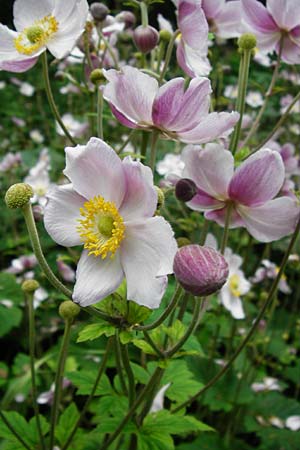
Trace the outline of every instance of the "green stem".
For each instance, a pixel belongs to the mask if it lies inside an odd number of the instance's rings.
[[[99,34],[99,35],[103,41],[114,63],[116,70],[120,70],[120,68],[115,54],[109,42],[103,34],[101,30],[98,30]]]
[[[148,26],[149,22],[148,21],[148,10],[147,5],[144,1],[140,2],[141,20],[142,26],[144,27]]]
[[[155,166],[156,160],[156,155],[157,143],[159,135],[159,131],[158,130],[154,130],[152,133],[152,139],[150,153],[150,161],[149,165],[153,173],[154,173]]]
[[[63,446],[61,450],[67,450],[73,439],[83,418],[85,415],[97,389],[99,383],[104,372],[106,367],[107,361],[113,343],[113,339],[112,337],[108,339],[107,346],[102,359],[97,376],[94,383],[92,390],[87,399],[82,409],[79,417],[76,423],[73,428],[73,429],[66,442]]]
[[[15,437],[24,447],[25,449],[30,450],[32,449],[29,446],[23,439],[15,430],[11,424],[2,411],[0,411],[0,416],[3,422]]]
[[[63,336],[59,355],[58,364],[55,377],[55,384],[54,397],[52,409],[51,414],[50,437],[50,449],[52,449],[54,445],[55,433],[55,428],[57,423],[59,412],[59,407],[61,395],[63,375],[67,354],[70,337],[71,324],[71,320],[66,320],[65,323],[64,335]]]
[[[187,406],[205,392],[217,382],[229,369],[245,347],[251,338],[264,315],[267,309],[271,303],[275,294],[282,275],[283,275],[289,256],[293,248],[299,233],[300,227],[300,217],[290,242],[282,261],[279,271],[276,278],[273,282],[268,296],[263,305],[258,315],[252,325],[248,333],[244,339],[223,368],[197,393],[188,400],[177,406],[172,412],[175,413],[181,409]]]
[[[45,444],[44,437],[42,431],[39,412],[39,409],[37,401],[37,393],[35,371],[35,317],[33,303],[33,293],[26,292],[25,296],[28,308],[29,330],[29,344],[30,366],[32,390],[33,407],[35,415],[37,427],[38,432],[42,448],[42,449],[46,449]]]
[[[202,246],[206,243],[205,242],[208,232],[209,226],[209,222],[205,217],[204,221],[199,242],[199,245]]]
[[[128,347],[127,345],[123,345],[120,343],[122,362],[123,360],[123,366],[126,372],[128,381],[128,396],[129,406],[131,407],[134,401],[136,396],[135,391],[135,381],[133,372],[131,367],[130,362],[128,351]]]
[[[162,84],[167,70],[171,59],[172,53],[176,38],[177,38],[180,33],[180,31],[178,30],[176,30],[173,35],[169,42],[167,49],[164,65],[160,75],[159,82],[161,84]]]
[[[149,137],[150,136],[148,132],[144,131],[142,131],[141,137],[142,135],[141,150],[141,154],[142,160],[145,160],[147,155],[147,149],[148,145]]]
[[[239,73],[237,109],[240,115],[239,119],[236,125],[233,133],[231,139],[229,147],[233,154],[236,152],[238,145],[241,131],[242,123],[243,116],[245,108],[245,100],[247,88],[250,63],[251,58],[252,50],[243,50],[241,57],[241,61]]]
[[[77,146],[76,142],[71,135],[65,126],[62,120],[55,102],[51,88],[51,86],[49,76],[48,65],[47,56],[47,52],[43,52],[41,56],[43,68],[43,75],[45,84],[45,88],[49,104],[53,114],[56,120],[59,124],[66,136],[74,146]]]
[[[117,372],[119,376],[121,386],[122,390],[125,395],[128,395],[128,390],[123,375],[123,371],[121,353],[121,349],[119,335],[119,331],[117,328],[115,336],[115,357]]]
[[[149,345],[150,345],[160,358],[164,359],[165,357],[164,353],[162,352],[151,338],[147,331],[143,331],[145,340],[146,340]]]
[[[225,223],[224,227],[223,236],[221,244],[220,252],[223,256],[228,240],[229,234],[229,229],[232,211],[233,209],[233,204],[229,203],[228,202],[226,210]]]
[[[131,140],[133,136],[136,131],[134,128],[129,134],[127,138],[123,143],[116,151],[117,154],[120,154],[128,144]]]
[[[97,133],[99,138],[103,139],[103,97],[102,92],[99,85],[97,85]]]

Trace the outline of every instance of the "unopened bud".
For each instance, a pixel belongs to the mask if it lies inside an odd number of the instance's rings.
[[[191,242],[188,238],[184,237],[180,237],[176,239],[178,247],[179,248],[186,246],[191,244]]]
[[[165,29],[162,30],[161,29],[159,33],[160,41],[166,43],[167,43],[171,40],[172,36],[172,33],[169,31]]]
[[[109,10],[105,4],[99,2],[95,2],[90,5],[90,12],[92,16],[95,20],[100,22],[101,21],[105,20],[109,12]]]
[[[197,187],[194,181],[190,179],[186,178],[184,178],[179,180],[176,184],[175,189],[175,194],[177,199],[181,201],[186,202],[190,201],[196,195],[197,191]]]
[[[159,34],[157,30],[151,26],[143,26],[141,25],[134,30],[133,35],[133,39],[136,46],[141,52],[145,54],[149,52],[155,48],[159,40]]]
[[[135,25],[136,21],[136,18],[134,14],[130,11],[125,10],[118,14],[117,13],[116,19],[120,22],[124,22],[125,24],[125,29],[127,28],[131,28]]]
[[[224,257],[219,252],[212,248],[196,245],[188,245],[179,249],[175,255],[173,268],[176,278],[186,291],[197,296],[207,296],[219,290],[225,283],[227,279],[229,271],[228,265]]]
[[[244,33],[246,34],[241,35],[239,39],[238,40],[238,45],[240,49],[245,50],[251,50],[255,48],[257,43],[257,40],[254,34],[248,33]]]
[[[28,293],[32,293],[36,291],[39,287],[39,283],[36,280],[32,279],[28,279],[23,282],[21,287],[23,291],[23,292]]]
[[[93,84],[97,84],[102,82],[106,80],[103,74],[103,71],[99,68],[92,70],[92,71],[90,75],[90,79]]]
[[[73,321],[74,318],[78,315],[80,311],[80,307],[77,304],[70,300],[61,303],[59,307],[59,315],[66,321]]]
[[[161,209],[164,206],[165,198],[164,192],[159,187],[155,186],[155,188],[157,192],[157,210]]]
[[[7,191],[5,197],[5,201],[8,208],[13,209],[21,208],[27,204],[30,200],[30,199],[34,194],[32,187],[30,185],[23,183],[19,183],[11,186]]]

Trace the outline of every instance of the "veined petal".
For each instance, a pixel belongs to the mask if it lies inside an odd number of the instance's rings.
[[[126,187],[125,177],[121,161],[112,148],[108,146],[105,142],[97,138],[91,138],[86,146],[66,147],[66,166],[64,173],[72,182],[75,190],[86,198],[91,199],[98,195],[102,196],[107,201],[113,201],[118,209],[122,201]]]
[[[103,71],[106,78],[109,82],[105,87],[103,91],[103,96],[109,103],[113,105],[115,109],[132,122],[136,123],[143,122],[148,124],[152,124],[152,107],[155,96],[158,90],[158,82],[154,78],[147,75],[135,68],[128,66],[124,66],[120,72],[113,69],[107,71]]]
[[[300,5],[298,0],[267,0],[267,8],[273,17],[275,21],[280,28],[289,30],[293,28],[298,25],[299,25],[300,21]]]
[[[225,0],[202,0],[202,7],[205,13],[207,19],[214,19],[223,8],[225,4]]]
[[[198,191],[191,201],[187,202],[186,205],[190,208],[197,211],[202,211],[219,209],[224,207],[224,202],[216,199],[213,197],[198,189]]]
[[[290,35],[289,35],[285,37],[283,44],[282,55],[282,59],[285,63],[290,64],[299,64],[300,62],[300,42],[295,43],[290,37]],[[277,44],[276,49],[278,53],[278,50],[279,44]]]
[[[85,307],[98,302],[112,293],[118,288],[124,278],[124,274],[121,266],[119,252],[117,252],[113,258],[106,258],[96,257],[92,255],[88,256],[88,251],[84,249],[78,264],[76,274],[76,283],[74,287],[73,298],[74,302],[79,303],[80,305]]]
[[[238,168],[234,174],[229,186],[229,194],[230,198],[245,205],[252,206],[261,204],[275,197],[283,185],[285,174],[284,164],[280,155],[278,152],[267,149],[262,149],[251,156]]]
[[[29,27],[33,25],[35,21],[39,20],[51,14],[53,10],[54,6],[54,0],[16,0],[13,6],[14,24],[17,30],[21,31],[25,28]]]
[[[242,20],[242,16],[241,1],[226,1],[223,6],[222,9],[217,12],[216,17],[214,23],[216,27],[216,32],[217,36],[223,39],[226,39],[240,36],[243,31]]]
[[[164,85],[160,88],[154,100],[152,116],[154,124],[165,128],[169,130],[178,132],[188,130],[195,127],[199,122],[203,116],[207,115],[210,101],[211,86],[207,78],[196,78],[191,81],[187,89],[184,90],[184,78],[175,78]]]
[[[7,61],[0,61],[0,70],[4,70],[10,72],[21,73],[25,72],[34,66],[38,60],[38,56],[33,58],[29,58],[21,60]]]
[[[203,10],[201,7],[201,0],[179,0],[178,7],[178,25],[181,32],[184,40],[187,44],[193,48],[197,48],[202,43],[208,41],[208,24]]]
[[[153,184],[153,175],[151,169],[145,166],[139,162],[133,161],[130,157],[126,157],[122,163],[126,181],[126,191],[119,212],[125,221],[139,219],[146,217],[152,217],[157,207],[157,193]]]
[[[197,146],[190,145],[184,148],[182,155],[182,159],[185,163],[185,167],[183,173],[183,177],[192,179],[200,190],[219,200],[223,200],[228,198],[227,191],[228,186],[233,174],[234,168],[234,160],[231,152],[225,150],[221,145],[215,144],[209,144],[202,150]]]
[[[80,209],[83,205],[86,199],[73,190],[73,186],[70,184],[67,185],[59,186],[50,191],[48,195],[48,202],[45,208],[44,220],[45,228],[54,241],[63,246],[68,247],[78,245],[82,243],[77,228],[79,224],[78,220],[80,217]]]
[[[206,219],[215,221],[217,223],[221,226],[224,227],[225,223],[227,208],[225,206],[224,208],[207,211],[206,211],[204,215]],[[230,229],[234,229],[240,227],[245,227],[245,225],[244,221],[237,210],[233,209],[231,213],[230,223],[229,227]]]
[[[293,232],[300,213],[299,202],[289,197],[285,196],[271,200],[260,206],[256,207],[250,207],[238,205],[237,209],[244,221],[247,229],[252,236],[259,241],[264,242],[269,242],[277,240]]]
[[[239,114],[236,112],[229,113],[225,112],[219,113],[211,113],[206,116],[195,128],[188,131],[178,133],[178,139],[185,143],[192,143],[197,144],[209,142],[221,137],[225,137],[232,132],[234,126],[239,118]]]
[[[256,0],[241,0],[242,7],[242,11],[243,17],[245,21],[250,27],[259,32],[264,33],[268,33],[278,31],[278,26],[268,11],[261,3]]]
[[[177,47],[176,54],[178,64],[181,68],[188,76],[193,77],[197,77],[208,76],[211,70],[211,66],[209,61],[207,57],[207,47],[202,47],[200,46],[195,49],[189,46],[181,39]]]

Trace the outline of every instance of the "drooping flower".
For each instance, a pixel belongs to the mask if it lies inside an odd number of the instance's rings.
[[[255,33],[258,40],[258,47],[266,53],[276,51],[277,55],[279,53],[282,40],[282,50],[281,57],[283,61],[289,64],[300,64],[300,2],[293,0],[267,0],[266,7],[257,0],[242,0],[242,12],[243,18],[247,26]]]
[[[72,183],[54,188],[49,194],[49,201],[45,209],[45,225],[48,232],[57,243],[67,247],[83,244],[84,249],[77,267],[76,280],[72,299],[84,307],[99,301],[116,290],[125,276],[127,283],[127,298],[150,308],[158,307],[167,283],[166,275],[172,272],[173,259],[177,249],[177,245],[170,225],[161,217],[153,217],[157,206],[157,192],[153,184],[153,177],[150,168],[127,157],[121,161],[114,151],[100,139],[92,138],[87,145],[74,148],[66,148],[66,168],[64,173]]]
[[[211,90],[210,83],[207,78],[194,78],[190,83],[187,89],[184,88],[185,82],[183,78],[175,78],[160,87],[157,80],[130,66],[124,66],[120,72],[113,69],[103,72],[109,82],[105,87],[103,92],[104,98],[108,101],[115,116],[122,124],[130,128],[138,128],[146,130],[158,129],[161,134],[173,139],[177,139],[186,143],[204,143],[220,137],[232,130],[239,117],[238,113],[234,112],[209,113],[210,96]]]
[[[275,279],[277,276],[279,271],[279,267],[274,263],[268,260],[264,259],[261,262],[261,267],[258,268],[255,273],[251,280],[252,283],[259,283],[266,279]],[[290,294],[291,293],[291,289],[287,282],[287,280],[286,275],[283,274],[280,280],[278,285],[278,289],[282,292],[286,294]]]
[[[17,31],[10,30],[7,26],[0,24],[0,69],[15,72],[23,72],[31,68],[37,61],[39,55],[48,49],[54,57],[59,59],[63,58],[71,51],[80,35],[82,34],[88,13],[88,4],[86,0],[16,0],[14,4],[14,24]]]
[[[219,225],[224,226],[227,209],[231,208],[230,228],[246,227],[249,233],[258,240],[264,242],[270,242],[278,239],[293,232],[300,212],[299,204],[296,200],[286,196],[276,197],[283,185],[285,173],[283,162],[278,152],[267,149],[262,149],[251,156],[234,171],[234,159],[231,152],[216,144],[207,144],[204,150],[191,145],[184,149],[182,157],[185,163],[185,168],[183,172],[183,177],[192,179],[198,187],[198,192],[195,196],[187,205],[192,209],[199,211],[205,211],[205,218],[216,221]]]
[[[216,34],[216,36],[222,39],[225,39],[237,37],[241,34],[241,21],[242,17],[241,10],[241,2],[238,0],[231,1],[221,0],[202,0],[202,7],[204,11],[209,25],[210,31]]]
[[[49,174],[50,166],[50,160],[48,150],[46,147],[41,152],[38,160],[35,166],[30,169],[29,174],[25,177],[24,182],[30,185],[34,191],[34,195],[31,200],[32,203],[38,203],[42,207],[44,207],[46,203],[46,194],[51,186],[51,182]]]

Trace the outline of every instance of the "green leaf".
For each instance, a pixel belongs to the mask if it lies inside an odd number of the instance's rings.
[[[13,427],[18,434],[27,443],[30,448],[38,448],[39,442],[39,436],[36,423],[36,418],[34,417],[30,419],[29,424],[25,419],[25,418],[15,411],[9,412],[4,412],[5,417]],[[19,450],[19,448],[24,450],[24,446],[19,443],[19,441],[6,425],[1,421],[0,424],[0,437],[8,441],[8,444],[12,443],[10,448],[13,448]],[[45,418],[40,415],[39,418],[40,418],[41,428],[43,435],[46,435],[49,430],[49,425]]]
[[[65,375],[78,389],[76,393],[78,395],[89,395],[91,392],[94,385],[95,380],[97,376],[97,370],[92,370],[86,371],[82,370],[77,372],[69,372]],[[110,394],[112,389],[107,375],[103,374],[95,392],[95,396],[101,395]]]
[[[60,417],[59,422],[55,430],[55,435],[59,442],[61,446],[63,446],[67,440],[75,425],[79,417],[79,413],[75,403],[71,403],[64,411]]]
[[[161,385],[164,385],[168,383],[172,383],[165,394],[170,400],[180,403],[185,401],[203,387],[203,383],[199,382],[194,379],[194,374],[189,370],[185,361],[179,360],[172,360],[169,364],[162,379]]]
[[[148,430],[150,429],[145,430],[142,428],[137,434],[138,445],[137,446],[139,450],[175,450],[174,443],[172,437],[168,434],[164,434],[157,430]]]
[[[149,344],[145,341],[141,339],[133,339],[132,342],[135,346],[142,350],[145,354],[156,355],[156,353],[154,349],[152,348],[150,344]]]
[[[115,327],[112,325],[104,323],[95,323],[85,326],[79,333],[79,337],[78,337],[76,342],[78,343],[80,342],[84,342],[88,340],[94,340],[98,338],[103,335],[109,337],[115,334]]]
[[[211,427],[191,416],[180,416],[173,414],[169,411],[165,410],[162,410],[156,413],[147,415],[144,421],[143,429],[149,430],[157,428],[160,432],[165,433],[177,435],[185,434],[194,432],[205,431],[214,431]]]
[[[119,335],[120,342],[124,345],[129,343],[130,342],[134,339],[134,334],[130,332],[126,331],[121,331]]]

